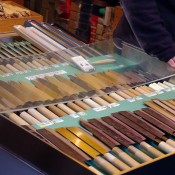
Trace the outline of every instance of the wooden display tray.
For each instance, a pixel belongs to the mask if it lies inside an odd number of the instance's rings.
[[[37,14],[37,13],[30,10],[31,14],[31,16],[27,17],[20,18],[4,19],[0,19],[0,33],[12,32],[13,30],[13,26],[16,25],[24,25],[24,22],[27,20],[33,19],[39,21],[37,22],[42,22],[43,20],[43,16],[39,14]],[[12,1],[2,1],[5,2],[7,4],[9,4],[24,8],[26,9],[26,8]]]

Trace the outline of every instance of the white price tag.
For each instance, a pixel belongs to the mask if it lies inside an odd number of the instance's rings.
[[[136,96],[135,99],[138,100],[142,100],[143,98],[139,96]]]
[[[162,94],[165,93],[161,90],[154,91],[158,94]]]
[[[128,98],[127,101],[131,102],[135,102],[136,100],[133,98]]]
[[[78,69],[79,68],[84,72],[90,72],[95,71],[95,68],[85,59],[81,56],[75,56],[77,57],[72,57],[71,60],[76,66],[77,64]]]
[[[105,106],[99,106],[101,107],[93,108],[94,111],[99,112],[107,109],[109,107]]]
[[[145,94],[145,96],[150,97],[158,95],[154,92],[150,92],[152,93]]]
[[[163,91],[168,92],[172,91],[172,89],[170,88],[166,88],[164,89],[163,90]]]
[[[85,116],[88,115],[84,112],[78,112],[77,114],[81,116]]]
[[[113,108],[119,106],[121,104],[117,103],[112,103],[108,105],[109,108]]]
[[[60,118],[57,118],[50,121],[53,122],[55,124],[63,122],[64,120]]]
[[[76,114],[71,114],[69,115],[73,118],[79,118],[80,116]]]
[[[48,121],[44,122],[37,124],[40,128],[45,128],[45,127],[55,124],[51,121]]]
[[[43,78],[47,76],[51,76],[51,77],[55,75],[60,75],[68,73],[67,72],[63,70],[58,71],[52,72],[41,74],[35,75],[26,77],[26,79],[30,80],[34,80],[38,78]]]

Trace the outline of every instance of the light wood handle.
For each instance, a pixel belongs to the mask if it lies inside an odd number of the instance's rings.
[[[104,106],[110,104],[108,102],[99,97],[92,97],[92,100],[101,105]]]
[[[20,115],[20,117],[30,124],[32,125],[40,123],[39,121],[27,113],[26,112],[22,112]]]
[[[32,61],[32,62],[36,67],[37,65],[37,68],[43,67],[41,64],[36,61]]]
[[[163,83],[169,87],[175,86],[174,84],[170,83],[171,82],[164,81]]]
[[[131,157],[126,153],[124,151],[117,147],[115,147],[111,150],[120,158],[121,158],[121,160],[131,167],[133,167],[139,165],[139,162],[138,162]]]
[[[147,162],[152,160],[152,158],[147,155],[135,147],[131,145],[131,146],[128,147],[128,150],[143,162]]]
[[[55,106],[50,106],[47,108],[58,116],[60,117],[68,115],[67,114],[67,113]]]
[[[92,108],[85,103],[80,100],[76,100],[75,103],[76,104],[78,105],[85,110],[90,110]]]
[[[66,112],[68,114],[75,114],[76,112],[65,105],[60,103],[60,104],[57,105],[57,107],[58,107],[62,110]]]
[[[114,59],[107,59],[105,60],[101,60],[90,63],[94,65],[108,64],[115,63],[117,61]]]
[[[30,68],[34,69],[38,67],[36,66],[30,62],[27,62],[27,66],[32,67]]]
[[[135,88],[135,90],[142,94],[144,94],[144,95],[148,93],[146,90],[140,87],[136,87],[138,88]]]
[[[71,108],[76,112],[83,112],[85,110],[74,103],[73,102],[69,102],[68,101],[67,106]]]
[[[94,158],[94,162],[105,172],[110,175],[113,175],[117,173],[120,173],[120,170],[115,167],[107,161],[101,157],[100,156],[96,156],[98,157]]]
[[[131,98],[131,96],[127,95],[127,94],[121,91],[117,91],[119,92],[115,92],[124,98],[127,99]]]
[[[110,93],[109,96],[117,100],[118,101],[126,100],[124,98],[119,95],[115,93]]]
[[[24,120],[14,113],[9,113],[5,115],[9,116],[7,117],[16,123],[17,124],[21,126],[28,125],[30,124],[28,123]]]
[[[135,97],[136,95],[128,90],[124,90],[122,91],[131,97]]]
[[[14,72],[19,70],[17,69],[11,65],[9,64],[7,64],[6,67],[12,71]]]
[[[5,66],[1,65],[0,64],[0,68],[3,72],[8,73],[12,72],[10,71],[12,70],[7,69]]]
[[[95,173],[97,175],[104,175],[102,173],[92,166],[89,166],[88,169]]]
[[[129,91],[136,95],[137,96],[143,95],[142,94],[134,89],[128,89],[128,91]]]
[[[162,151],[166,153],[170,153],[175,152],[175,148],[174,148],[163,141],[161,141],[158,145],[158,146]]]
[[[145,142],[141,142],[140,145],[141,147],[147,151],[153,156],[156,158],[164,155],[164,154],[149,144]]]
[[[165,141],[167,142],[166,143],[171,146],[175,148],[175,141],[171,140],[173,139],[169,139]]]
[[[85,103],[93,108],[96,108],[101,106],[92,100],[90,99],[83,99],[83,100]]]
[[[19,63],[14,63],[13,66],[17,69],[22,71],[26,70],[26,69],[22,67]]]
[[[107,102],[112,103],[116,102],[116,99],[112,98],[112,97],[107,95],[103,95],[102,98],[107,101]]]
[[[36,110],[32,108],[30,109],[28,109],[28,113],[30,114],[35,118],[41,122],[49,121],[48,118],[47,118]]]
[[[43,106],[40,107],[38,107],[37,110],[47,118],[51,120],[59,117],[45,107]]]
[[[107,154],[104,154],[104,158],[107,160],[120,170],[125,170],[131,168],[113,155],[109,153],[105,153]]]

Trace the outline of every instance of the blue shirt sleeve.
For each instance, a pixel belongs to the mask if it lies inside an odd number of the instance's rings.
[[[147,53],[153,56],[155,56],[164,61],[168,61],[170,59],[175,56],[175,42],[174,42],[171,34],[166,27],[165,28],[164,22],[161,17],[157,3],[155,0],[121,0],[121,5],[123,9],[124,13],[129,24],[139,44]]]

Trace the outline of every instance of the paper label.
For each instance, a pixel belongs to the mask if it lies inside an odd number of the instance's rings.
[[[145,94],[145,96],[152,97],[152,96],[156,96],[157,95],[156,92],[153,92]]]
[[[52,65],[52,67],[57,67],[55,68],[61,67],[57,64],[53,64],[55,65]]]
[[[1,75],[1,77],[6,77],[14,75],[13,73],[8,73]]]
[[[80,116],[76,114],[71,114],[69,115],[73,118],[79,118]]]
[[[39,70],[45,70],[49,68],[48,66],[43,66],[39,68],[37,69]]]
[[[171,89],[174,90],[175,90],[175,86],[171,86]]]
[[[55,118],[57,119],[52,119],[51,122],[53,122],[55,124],[63,122],[64,120],[60,118]]]
[[[61,64],[63,66],[68,66],[70,64],[66,62]]]
[[[99,112],[107,109],[109,107],[105,106],[99,106],[101,107],[93,108],[94,111]]]
[[[126,100],[130,102],[135,102],[136,101],[135,98],[130,98]]]
[[[59,70],[61,71],[56,71],[42,74],[30,76],[26,77],[26,79],[30,80],[34,80],[38,78],[43,78],[47,76],[51,76],[51,77],[55,75],[60,75],[68,73],[67,72],[63,70]]]
[[[154,91],[158,94],[162,94],[165,93],[161,90]]]
[[[172,89],[170,88],[164,88],[163,91],[168,92],[172,91]]]
[[[135,99],[138,100],[142,100],[143,98],[139,96],[136,96]]]
[[[24,74],[24,72],[22,71],[16,71],[13,73],[18,74]]]
[[[78,112],[77,114],[81,116],[86,116],[88,115],[84,112]]]
[[[120,104],[118,103],[112,103],[105,106],[102,106],[95,108],[92,109],[97,112],[103,111],[110,108],[114,108],[118,106],[120,106]]]
[[[39,126],[41,128],[42,128],[55,124],[51,121],[45,121],[47,122],[43,122],[36,125]]]
[[[72,57],[71,59],[74,64],[83,71],[86,72],[91,72],[95,70],[95,68],[85,59],[81,56],[75,56],[77,57]]]
[[[116,107],[120,105],[119,103],[112,103],[108,105],[107,106],[107,107],[112,108]]]

